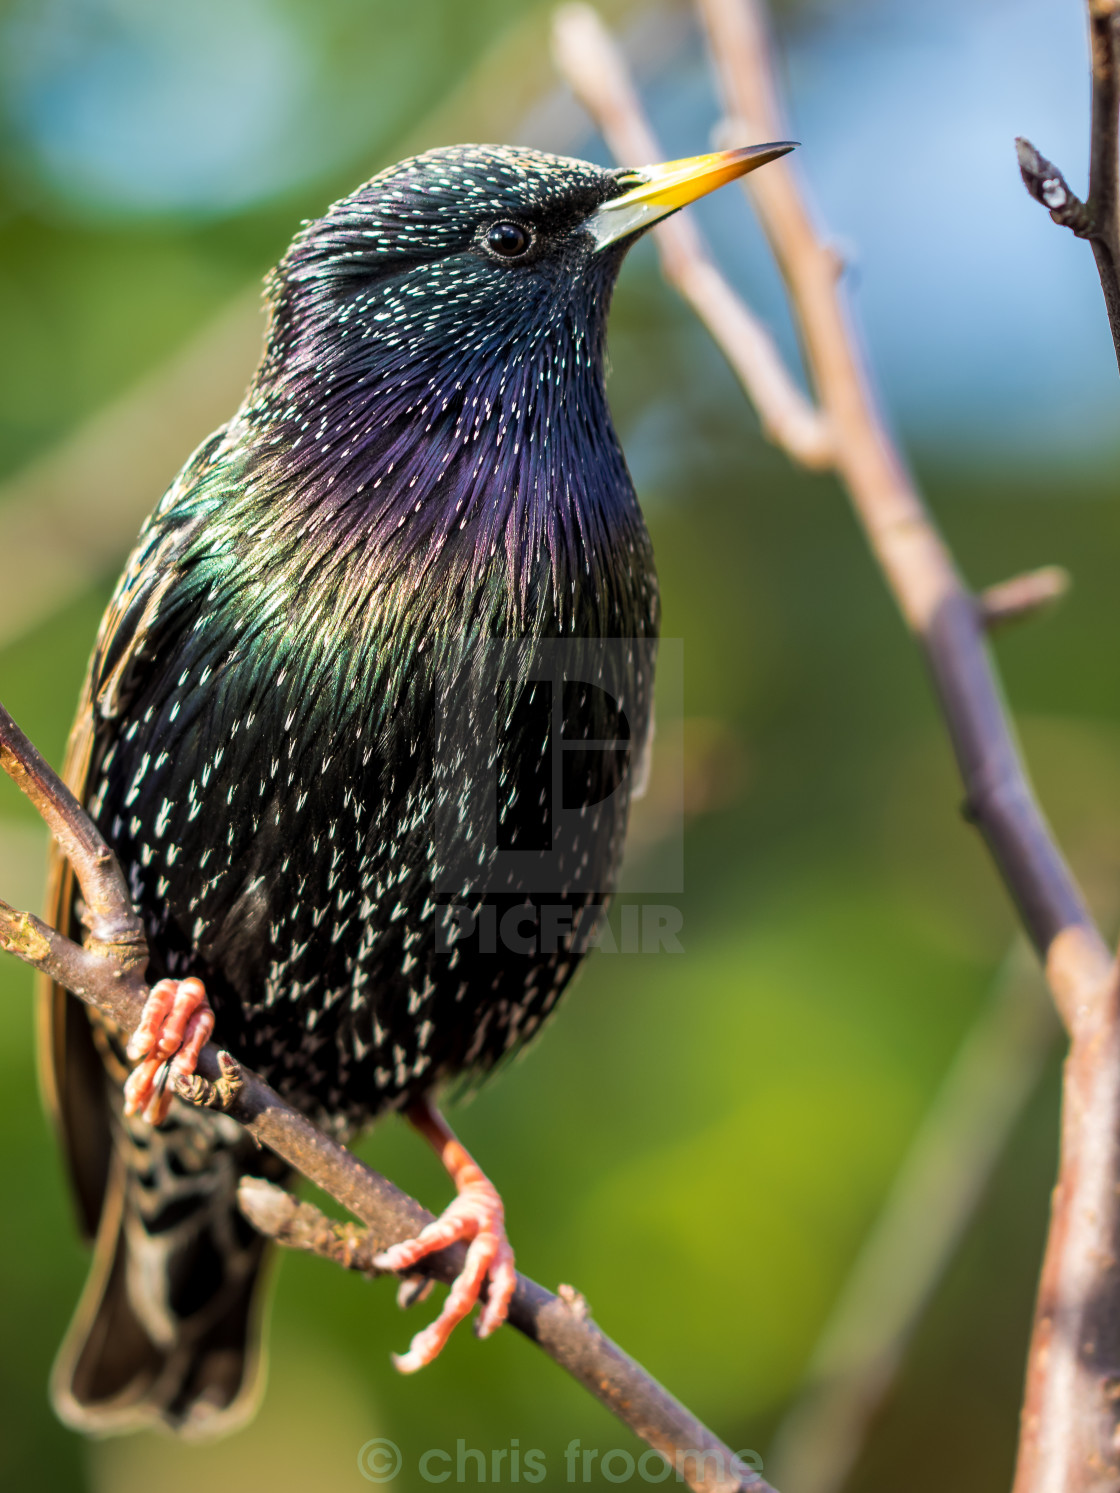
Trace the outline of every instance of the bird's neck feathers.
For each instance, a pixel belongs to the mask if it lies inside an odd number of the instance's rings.
[[[383,290],[375,304],[338,297],[334,286],[277,301],[268,349],[242,417],[252,430],[247,491],[259,522],[302,575],[367,598],[377,594],[401,608],[462,611],[466,602],[490,614],[481,625],[521,631],[572,629],[617,632],[617,618],[576,617],[573,609],[610,605],[614,568],[633,566],[636,552],[649,544],[609,412],[603,382],[604,330],[610,286],[583,306],[543,296],[537,306],[498,307],[458,332],[438,284],[421,319],[402,291],[395,297]]]

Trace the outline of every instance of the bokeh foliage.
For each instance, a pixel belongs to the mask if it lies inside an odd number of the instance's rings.
[[[633,452],[662,574],[666,634],[685,639],[685,713],[703,740],[718,739],[735,793],[700,794],[687,840],[682,956],[597,955],[540,1045],[456,1116],[463,1135],[504,1190],[518,1259],[542,1282],[575,1281],[605,1327],[735,1446],[762,1450],[912,1134],[1007,952],[1014,920],[981,848],[958,814],[959,789],[921,668],[834,484],[798,475],[759,439],[755,421],[706,337],[662,286],[648,245],[626,269],[613,313],[611,392],[624,442]],[[455,86],[512,24],[540,50],[544,9],[506,1],[419,0],[409,7],[279,0],[260,9],[303,50],[304,127],[315,135],[287,182],[232,203],[128,204],[82,194],[36,145],[17,72],[6,66],[0,254],[0,474],[12,473],[153,367],[279,255],[295,223],[400,149],[438,105],[452,129]],[[479,1346],[465,1332],[423,1376],[401,1381],[387,1362],[416,1324],[398,1315],[390,1292],[303,1257],[283,1261],[274,1308],[272,1383],[256,1425],[219,1449],[177,1449],[153,1436],[89,1447],[54,1422],[44,1398],[48,1366],[84,1276],[56,1158],[35,1094],[29,976],[0,960],[0,1150],[7,1225],[0,1235],[0,1482],[7,1487],[179,1490],[215,1479],[278,1490],[359,1489],[358,1447],[387,1435],[405,1455],[399,1488],[419,1488],[415,1462],[427,1447],[541,1447],[558,1482],[566,1444],[640,1449],[592,1402],[511,1333]],[[997,651],[1045,805],[1101,907],[1114,904],[1120,824],[1120,602],[1114,580],[1120,525],[1113,474],[1073,464],[1056,474],[961,460],[949,437],[923,456],[921,478],[971,580],[983,584],[1042,561],[1068,565],[1077,585],[1061,611],[1001,638]],[[920,1333],[854,1489],[942,1488],[948,1466],[961,1493],[1006,1483],[1056,1139],[1055,1072],[1033,1102]],[[53,760],[59,761],[86,656],[113,577],[0,655],[0,697]],[[436,1165],[395,1121],[364,1142],[364,1155],[433,1206],[447,1194]],[[0,894],[23,894],[39,844],[31,815],[5,784],[0,799]],[[3,25],[71,24],[76,13],[128,29],[127,5],[47,5],[7,9]],[[648,433],[668,406],[683,439],[668,457]],[[550,86],[540,57],[533,77],[508,80],[511,91]]]

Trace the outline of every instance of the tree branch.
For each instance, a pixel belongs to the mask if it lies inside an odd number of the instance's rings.
[[[1104,996],[1112,959],[1035,799],[1016,745],[986,645],[984,609],[965,586],[882,419],[840,291],[836,254],[816,233],[789,160],[781,160],[744,180],[779,263],[801,328],[809,367],[831,430],[834,469],[845,483],[855,511],[900,610],[926,654],[966,790],[965,813],[981,830],[1041,957],[1066,1028],[1072,1030]],[[755,0],[697,0],[729,119],[723,137],[739,142],[780,137],[783,129],[764,18]],[[626,64],[601,24],[581,24],[577,36],[568,6],[557,14],[562,40],[556,58],[599,126],[619,136],[618,119],[628,118],[628,132],[649,131],[632,89],[612,91]],[[714,335],[722,330],[704,317]]]
[[[744,180],[783,275],[800,328],[810,375],[834,445],[834,465],[899,608],[925,654],[965,789],[965,813],[980,829],[1044,966],[1054,1000],[1073,1041],[1065,1077],[1062,1157],[1030,1359],[1016,1493],[1116,1493],[1120,1482],[1120,997],[1112,959],[1033,795],[986,646],[985,628],[1008,612],[1007,595],[979,599],[967,589],[881,416],[838,282],[838,258],[816,232],[791,161],[782,160]],[[726,113],[721,142],[728,145],[785,137],[765,15],[758,0],[697,0]],[[1117,16],[1120,0],[1090,0],[1094,71],[1094,116],[1090,230],[1120,359],[1120,294],[1117,290]],[[594,84],[610,74],[600,63],[559,52],[570,79],[577,70],[584,80],[580,94],[599,126],[618,138],[617,111],[638,109],[632,91],[603,97]],[[1042,182],[1052,181],[1050,206],[1078,216],[1067,187],[1038,154],[1029,163]],[[581,39],[584,50],[612,45],[586,26]]]
[[[1014,1127],[1036,1086],[1061,1028],[1025,940],[1017,937],[988,1001],[969,1030],[901,1164],[879,1216],[868,1233],[817,1342],[797,1396],[778,1427],[766,1461],[777,1485],[800,1493],[840,1493],[861,1456],[868,1433],[898,1373],[914,1333],[978,1205]]]
[[[1058,602],[1068,592],[1071,582],[1070,574],[1062,567],[1054,565],[1028,572],[984,589],[977,598],[982,623],[987,630],[991,631],[1032,616]]]
[[[786,281],[803,336],[813,380],[837,436],[837,470],[900,609],[923,648],[936,687],[966,791],[966,812],[982,831],[1045,967],[1065,1022],[1071,1029],[1083,1014],[1086,991],[1100,997],[1112,960],[1037,804],[1018,753],[986,646],[982,619],[883,421],[838,284],[834,254],[816,233],[793,167],[780,161],[756,176],[751,194]],[[761,8],[751,0],[699,0],[732,134],[739,139],[781,127],[767,31]]]
[[[369,1228],[361,1225],[331,1220],[311,1203],[299,1200],[280,1187],[263,1178],[245,1177],[239,1182],[239,1209],[260,1233],[286,1247],[316,1254],[346,1268],[375,1278],[384,1273],[374,1263],[382,1247]]]
[[[138,1022],[146,994],[147,947],[116,858],[77,801],[0,704],[0,765],[34,803],[73,867],[86,905],[90,934],[82,948],[35,917],[0,902],[0,947],[63,985],[129,1035]],[[364,1223],[364,1232],[329,1223],[316,1211],[297,1204],[275,1232],[280,1242],[310,1246],[343,1264],[349,1239],[358,1260],[416,1235],[433,1217],[422,1206],[313,1125],[258,1076],[210,1043],[202,1053],[195,1076],[171,1080],[183,1100],[220,1109]],[[597,1327],[578,1294],[566,1289],[557,1297],[521,1274],[507,1319],[670,1463],[696,1493],[773,1493],[771,1487]],[[462,1269],[466,1246],[455,1245],[418,1263],[417,1272],[449,1283]],[[276,1220],[252,1188],[246,1217]]]
[[[1014,1493],[1115,1493],[1120,1486],[1120,1009],[1120,982],[1111,980],[1094,1018],[1075,1037],[1065,1070],[1060,1164],[1033,1328]],[[1092,244],[1117,357],[1120,365],[1120,37],[1119,0],[1088,0],[1092,77],[1090,173],[1086,236]]]
[[[756,409],[765,435],[809,469],[823,469],[832,463],[832,445],[826,420],[807,398],[783,362],[772,337],[718,270],[691,218],[676,216],[653,229],[665,277],[692,307],[714,337]],[[631,165],[651,163],[664,157],[654,134],[643,115],[625,65],[596,11],[587,4],[569,4],[555,11],[552,36],[553,56],[559,71],[594,118],[618,161]]]
[[[1073,1041],[1064,1072],[1061,1156],[1032,1335],[1014,1493],[1115,1493],[1120,1486],[1120,1178],[1120,987],[1115,980],[1107,987],[1107,1000],[1091,1033]]]
[[[1092,107],[1089,209],[1094,224],[1090,239],[1098,269],[1117,356],[1120,364],[1120,190],[1117,183],[1120,170],[1120,141],[1118,115],[1120,108],[1120,5],[1116,0],[1088,0],[1092,77]]]
[[[1016,139],[1021,175],[1030,195],[1047,207],[1054,221],[1090,242],[1096,262],[1117,357],[1120,365],[1120,132],[1120,0],[1087,0],[1090,41],[1092,89],[1089,194],[1084,204],[1071,191],[1061,171],[1024,138]]]

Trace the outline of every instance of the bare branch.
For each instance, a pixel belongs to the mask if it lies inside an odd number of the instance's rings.
[[[1051,992],[1074,1042],[1066,1077],[1062,1162],[1031,1356],[1017,1493],[1116,1493],[1120,1439],[1120,1151],[1120,1004],[1112,959],[1033,795],[986,646],[985,630],[992,622],[1031,609],[1058,591],[1055,573],[977,599],[966,587],[881,416],[838,282],[838,258],[814,227],[792,160],[782,160],[744,180],[787,285],[816,394],[830,430],[837,472],[903,616],[924,650],[965,788],[965,812],[979,827],[1044,965]],[[697,0],[726,114],[722,143],[743,144],[786,136],[765,15],[760,0]],[[1117,230],[1117,16],[1120,0],[1090,0],[1094,71],[1094,124],[1089,227],[1120,358],[1120,235]],[[604,94],[605,69],[589,69],[580,95],[606,132],[620,105],[637,110],[632,89]],[[1049,162],[1028,162],[1051,187],[1052,205],[1078,216],[1069,201],[1059,201]],[[717,339],[719,330],[698,306]]]
[[[1092,106],[1089,207],[1093,227],[1090,239],[1097,265],[1117,355],[1120,364],[1120,165],[1120,3],[1116,0],[1088,0],[1092,78]]]
[[[1091,1039],[1074,1041],[1064,1075],[1061,1157],[1031,1343],[1014,1493],[1115,1493],[1120,1483],[1120,1190],[1120,989],[1115,981],[1109,986],[1107,1007]]]
[[[83,949],[36,918],[0,902],[0,947],[59,982],[129,1035],[139,1020],[147,990],[143,977],[148,950],[116,858],[73,796],[0,705],[0,766],[25,791],[68,856],[90,913],[91,935]],[[554,1295],[521,1274],[507,1319],[671,1464],[697,1493],[774,1493],[767,1484],[596,1326],[574,1293]],[[338,1224],[339,1250],[352,1237],[373,1254],[415,1235],[433,1218],[422,1206],[313,1125],[258,1076],[210,1043],[201,1055],[195,1075],[171,1080],[181,1099],[222,1110],[367,1226],[360,1234]],[[466,1247],[459,1244],[419,1261],[416,1272],[449,1283],[462,1269]],[[306,1242],[313,1236],[316,1221],[294,1204],[294,1212],[278,1229]],[[278,1218],[250,1190],[248,1202],[262,1220]]]
[[[676,216],[653,230],[666,278],[692,306],[713,335],[757,411],[765,434],[810,470],[832,465],[832,446],[826,421],[808,400],[785,365],[770,334],[717,269],[692,218]],[[664,155],[643,113],[622,58],[596,11],[587,4],[567,4],[554,13],[551,50],[558,70],[593,117],[619,162],[635,166],[660,160]]]
[[[834,254],[816,231],[790,162],[781,161],[756,174],[748,187],[784,275],[801,326],[814,383],[837,436],[837,469],[901,611],[924,648],[965,784],[967,811],[983,834],[1047,968],[1048,977],[1066,1024],[1072,1028],[1104,991],[1112,960],[1037,804],[1019,756],[985,644],[981,618],[881,416],[836,277]],[[780,127],[767,25],[755,0],[698,0],[728,116],[738,137]]]
[[[132,948],[138,960],[147,958],[141,922],[132,908],[127,888],[116,859],[78,804],[73,795],[0,704],[0,767],[28,798],[43,819],[62,852],[78,873],[85,904],[83,920],[97,944],[112,945],[121,958]]]
[[[1061,171],[1021,137],[1016,141],[1021,173],[1030,195],[1047,207],[1054,221],[1089,241],[1093,249],[1117,357],[1120,365],[1120,114],[1120,0],[1087,0],[1090,40],[1092,87],[1089,195],[1084,204],[1072,193]]]
[[[1070,1029],[1103,997],[1112,960],[1035,800],[1017,749],[986,647],[983,611],[965,586],[882,419],[842,297],[836,253],[816,232],[788,158],[744,179],[781,268],[800,324],[809,367],[831,434],[833,461],[904,618],[925,650],[966,788],[966,812],[981,829],[1045,966],[1060,1012]],[[753,0],[697,0],[728,119],[723,135],[728,144],[779,138],[785,133],[763,12]],[[598,126],[613,139],[652,139],[620,56],[582,7],[561,11],[561,36],[578,31],[578,45],[569,41],[559,49],[565,68],[581,67],[579,94]],[[723,347],[720,319],[694,302],[712,333]],[[800,460],[798,447],[786,444],[787,453]]]
[[[983,624],[989,631],[1032,616],[1053,605],[1065,596],[1071,584],[1071,576],[1062,566],[1046,566],[983,589],[977,598]]]
[[[1114,978],[1094,1019],[1073,1043],[1064,1074],[1061,1157],[1032,1336],[1014,1493],[1114,1493],[1120,1485],[1120,1071],[1120,987]],[[1088,0],[1092,71],[1089,231],[1117,356],[1120,364],[1120,124],[1120,3],[1116,0]]]
[[[384,1273],[373,1263],[381,1248],[368,1228],[352,1223],[331,1220],[311,1203],[300,1201],[282,1188],[262,1178],[246,1177],[240,1181],[238,1196],[240,1210],[259,1232],[282,1246],[316,1254],[345,1268],[376,1277]]]
[[[911,1338],[969,1222],[1060,1032],[1058,1022],[1026,943],[1018,938],[1002,968],[991,997],[968,1033],[897,1174],[880,1215],[865,1240],[815,1348],[801,1390],[777,1430],[767,1464],[776,1484],[800,1493],[840,1493],[861,1454],[870,1427],[894,1381]]]
[[[1073,1041],[1065,1085],[1062,1159],[1031,1352],[1016,1493],[1116,1488],[1120,1321],[1120,1278],[1117,1274],[1120,1095],[1116,983],[1109,954],[1039,809],[1020,760],[983,638],[981,613],[963,585],[875,409],[834,282],[796,186],[795,168],[782,161],[755,176],[752,194],[784,272],[801,323],[816,388],[837,432],[840,473],[902,610],[924,647],[965,784],[967,809],[981,829],[1045,965],[1049,983]],[[773,78],[762,14],[754,0],[700,0],[730,116],[764,121]],[[1098,0],[1094,22],[1094,170],[1090,206],[1099,230],[1107,218],[1109,243],[1115,245],[1115,4],[1109,0],[1107,21]],[[1116,256],[1094,236],[1099,267]],[[1110,283],[1101,271],[1111,318],[1115,314]]]

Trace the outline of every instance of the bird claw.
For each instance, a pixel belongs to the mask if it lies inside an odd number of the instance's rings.
[[[505,1320],[517,1281],[513,1252],[506,1234],[502,1201],[492,1183],[476,1167],[472,1176],[460,1184],[459,1195],[438,1218],[414,1238],[383,1251],[373,1262],[379,1269],[401,1273],[409,1270],[421,1259],[459,1241],[469,1241],[466,1260],[436,1320],[414,1336],[407,1353],[393,1356],[394,1365],[401,1373],[412,1373],[432,1362],[443,1349],[456,1325],[465,1318],[479,1301],[484,1285],[488,1290],[475,1333],[481,1338],[488,1337]]]
[[[214,1017],[202,981],[193,977],[181,981],[164,979],[150,989],[140,1021],[127,1046],[127,1056],[138,1062],[124,1086],[125,1112],[127,1116],[141,1115],[149,1124],[158,1125],[166,1119],[173,1098],[167,1087],[172,1072],[186,1076],[193,1074],[200,1054],[213,1031]]]
[[[435,1284],[434,1278],[418,1275],[401,1278],[397,1292],[397,1305],[402,1310],[407,1310],[428,1298]]]

